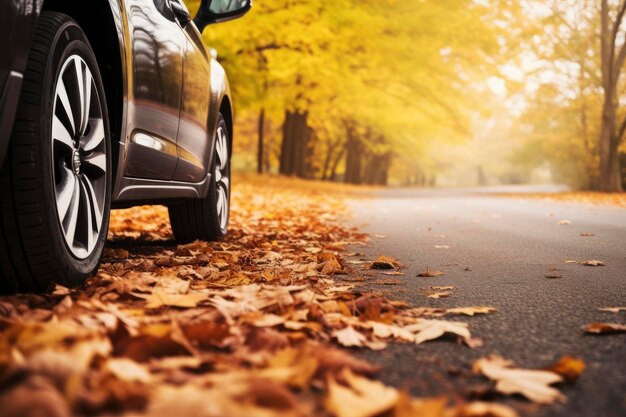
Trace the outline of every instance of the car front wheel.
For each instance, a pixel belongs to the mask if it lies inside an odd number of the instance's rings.
[[[44,291],[56,282],[72,286],[80,284],[98,269],[107,235],[111,187],[111,160],[110,135],[104,90],[96,60],[85,35],[76,22],[67,15],[51,12],[43,12],[40,17],[29,56],[8,156],[0,174],[0,287],[1,292]]]

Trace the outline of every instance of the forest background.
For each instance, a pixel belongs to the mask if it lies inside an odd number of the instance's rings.
[[[623,70],[626,52],[624,21],[625,0],[258,0],[245,18],[207,27],[203,34],[206,45],[214,49],[228,73],[236,105],[236,125],[233,163],[236,170],[274,173],[356,184],[437,186],[459,186],[538,183],[566,184],[574,188],[623,192],[626,180],[626,100]],[[200,1],[185,0],[193,16]]]

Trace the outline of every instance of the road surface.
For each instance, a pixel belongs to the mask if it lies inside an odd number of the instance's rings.
[[[451,395],[480,396],[484,391],[486,380],[471,373],[471,361],[491,353],[499,354],[526,368],[542,368],[550,365],[563,355],[573,355],[583,358],[588,368],[577,382],[560,386],[569,401],[562,405],[536,406],[522,399],[497,399],[513,405],[522,415],[545,416],[626,416],[626,334],[595,336],[582,334],[581,325],[597,321],[626,323],[626,313],[610,313],[598,311],[599,307],[626,306],[626,209],[539,200],[506,198],[492,194],[487,190],[426,190],[392,189],[377,192],[374,199],[349,201],[354,216],[351,221],[364,231],[376,236],[368,248],[356,248],[368,258],[381,254],[394,256],[406,265],[400,285],[380,285],[371,277],[369,287],[386,292],[390,298],[405,300],[416,306],[453,307],[486,305],[496,307],[497,314],[460,319],[468,322],[473,335],[483,339],[483,348],[471,349],[446,339],[418,345],[393,345],[381,352],[365,352],[361,355],[382,365],[382,381],[408,389],[415,396]],[[431,299],[424,294],[431,286],[450,285],[455,287],[448,298]],[[563,262],[567,260],[602,260],[607,266],[595,267]],[[446,276],[422,278],[415,275],[428,269],[444,271]]]

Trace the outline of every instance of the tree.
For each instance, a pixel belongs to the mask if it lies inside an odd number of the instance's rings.
[[[604,97],[602,109],[602,121],[600,137],[600,187],[603,191],[612,192],[623,191],[618,149],[626,128],[626,117],[621,123],[617,122],[618,105],[618,87],[626,55],[626,43],[622,27],[623,18],[626,11],[626,0],[621,0],[614,11],[610,6],[608,0],[602,0],[600,10],[601,32],[600,38],[601,46],[601,60],[602,86]]]

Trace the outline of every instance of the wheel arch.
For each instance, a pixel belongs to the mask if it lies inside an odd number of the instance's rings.
[[[220,106],[219,111],[224,118],[228,129],[230,146],[229,151],[232,155],[232,148],[234,136],[233,133],[233,113],[231,100],[228,95],[224,95],[221,102]]]

